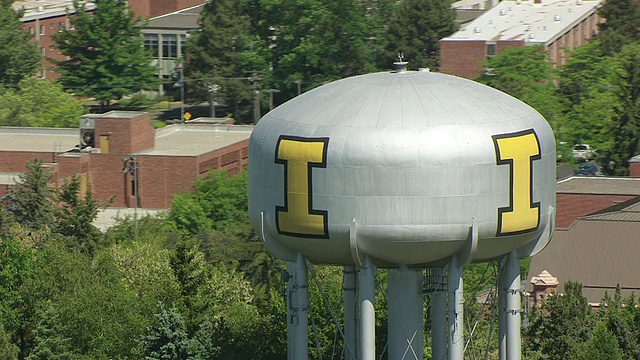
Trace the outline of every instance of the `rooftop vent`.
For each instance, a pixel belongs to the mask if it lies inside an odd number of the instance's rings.
[[[477,25],[474,29],[474,33],[479,33],[481,32],[481,28],[478,26]]]
[[[576,3],[577,6],[581,6],[583,4],[582,0],[577,0]]]
[[[504,16],[508,13],[507,12],[505,9],[501,9],[499,14],[501,15],[499,16]]]
[[[407,67],[408,62],[403,61],[404,57],[404,54],[402,53],[398,53],[398,61],[394,62],[395,70],[396,73],[405,72]]]
[[[560,15],[556,15],[555,14],[554,19],[555,22],[559,22],[561,18],[560,19]]]
[[[530,38],[528,39],[534,39],[535,38],[535,34],[534,33],[530,33],[528,37]]]

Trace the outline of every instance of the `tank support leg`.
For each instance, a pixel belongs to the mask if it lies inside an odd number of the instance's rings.
[[[520,267],[518,257],[516,252],[512,251],[507,257],[505,277],[508,288],[506,296],[506,321],[507,343],[507,360],[521,360],[521,292]]]
[[[441,288],[435,290],[432,294],[430,302],[432,345],[432,358],[435,360],[444,360],[446,357],[447,351],[446,298],[446,294],[445,289]],[[444,272],[442,268],[432,268],[431,273],[433,278],[432,283],[439,284],[443,283]]]
[[[345,266],[343,272],[344,270],[343,290],[344,294],[344,314],[345,340],[345,360],[357,360],[356,354],[357,332],[357,320],[356,275],[355,267],[351,266]]]
[[[454,256],[448,267],[448,321],[449,335],[448,360],[463,360],[464,346],[464,339],[463,304],[464,306],[463,290],[462,267],[457,264],[457,257]]]
[[[287,328],[288,360],[308,359],[308,310],[309,306],[308,289],[308,282],[306,262],[302,254],[298,253],[294,262],[287,262],[287,266],[290,277],[287,283],[287,295],[288,311]]]
[[[506,256],[500,264],[498,282],[498,338],[499,356],[499,360],[506,360],[507,349],[506,322],[506,312],[507,306],[506,301],[507,295],[507,287],[505,279],[506,265]]]
[[[422,285],[423,271],[411,269],[389,269],[388,274],[388,360],[423,360],[424,356],[423,346],[424,334]]]
[[[359,277],[360,331],[360,356],[359,360],[375,360],[375,309],[374,274],[375,270],[374,266],[367,256],[364,261],[363,267],[359,269]]]

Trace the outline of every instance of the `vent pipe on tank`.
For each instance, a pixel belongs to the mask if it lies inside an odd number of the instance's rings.
[[[408,62],[403,61],[404,57],[404,54],[402,53],[398,53],[398,61],[396,62],[394,62],[395,70],[394,72],[400,73],[398,72],[404,72],[407,70],[407,66]]]

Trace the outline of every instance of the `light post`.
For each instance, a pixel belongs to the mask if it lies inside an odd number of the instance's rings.
[[[217,84],[213,84],[208,86],[208,90],[210,95],[211,109],[211,118],[215,118],[215,102],[217,97],[217,93],[221,88],[222,87]]]
[[[136,155],[130,155],[122,158],[124,164],[123,171],[124,174],[133,173],[133,183],[134,205],[134,222],[135,230],[134,237],[136,241],[138,238],[138,219],[137,215],[138,205],[138,166],[137,159]]]

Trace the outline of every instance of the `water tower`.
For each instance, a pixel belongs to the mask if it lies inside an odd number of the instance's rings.
[[[555,211],[555,141],[551,128],[538,112],[515,98],[484,85],[458,77],[423,71],[405,71],[401,66],[395,71],[356,76],[329,83],[296,97],[266,114],[254,129],[249,143],[249,210],[251,222],[272,252],[288,263],[288,359],[307,359],[307,262],[345,266],[345,346],[347,359],[371,360],[375,358],[374,269],[388,268],[389,359],[423,359],[423,323],[422,272],[427,267],[437,274],[446,274],[446,293],[435,294],[432,301],[434,358],[463,359],[463,300],[462,267],[472,261],[504,260],[504,280],[500,289],[500,331],[501,359],[520,360],[520,276],[518,259],[531,256],[546,247],[553,230]]]

